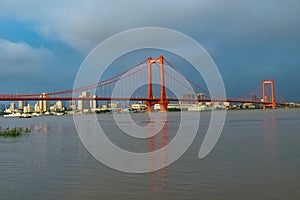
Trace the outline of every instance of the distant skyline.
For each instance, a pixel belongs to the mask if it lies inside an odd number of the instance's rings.
[[[112,35],[129,29],[149,26],[170,28],[181,32],[191,37],[201,44],[209,53],[217,65],[223,77],[228,97],[238,97],[254,87],[264,79],[275,79],[275,83],[287,100],[300,102],[300,86],[299,82],[300,72],[300,0],[272,0],[258,1],[230,0],[226,1],[198,0],[175,1],[171,0],[159,1],[127,1],[123,0],[97,1],[90,0],[84,1],[62,1],[58,0],[48,1],[30,0],[22,1],[0,0],[0,93],[37,93],[72,89],[75,76],[82,62],[89,52],[99,43]],[[146,58],[142,57],[126,61],[126,67],[131,67]]]

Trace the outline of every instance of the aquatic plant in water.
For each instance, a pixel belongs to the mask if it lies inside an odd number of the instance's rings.
[[[0,126],[0,136],[5,137],[15,137],[22,136],[24,132],[25,133],[27,134],[31,131],[30,128],[26,127],[25,129],[21,127],[7,128],[3,130]]]

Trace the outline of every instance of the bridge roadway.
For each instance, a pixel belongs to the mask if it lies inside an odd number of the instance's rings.
[[[4,97],[0,97],[0,101],[38,101],[42,100],[51,101],[57,101],[61,100],[61,101],[82,100],[87,100],[108,101],[146,101],[150,102],[152,101],[156,101],[156,102],[160,100],[160,98],[151,98],[131,97],[95,97],[97,98],[89,97],[82,98],[78,97],[49,97],[49,96],[46,98],[33,96],[29,97],[25,97],[19,96],[18,97],[12,96],[2,96]],[[168,98],[166,99],[170,102],[179,101],[189,101],[210,102],[221,102],[240,103],[244,103],[263,104],[269,104],[272,102],[264,102],[252,100],[232,99],[205,99],[201,100],[188,98]],[[274,102],[278,105],[283,105],[288,104],[285,102]]]

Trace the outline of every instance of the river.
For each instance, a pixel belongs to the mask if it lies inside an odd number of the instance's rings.
[[[29,119],[9,118],[0,117],[0,125],[2,129],[8,127],[31,127],[31,132],[27,135],[15,138],[0,138],[0,199],[79,199],[171,199],[226,199],[230,200],[239,199],[300,199],[300,109],[279,109],[275,110],[258,110],[228,111],[224,128],[217,144],[208,156],[203,159],[198,159],[198,153],[210,119],[210,112],[201,112],[201,120],[198,133],[190,148],[177,161],[165,168],[155,172],[138,174],[121,172],[110,168],[95,159],[85,148],[82,144],[77,133],[72,116],[50,116],[34,117]],[[98,119],[102,124],[109,138],[116,144],[124,149],[143,152],[157,148],[171,140],[178,127],[176,119],[180,118],[180,113],[168,113],[166,133],[168,137],[161,137],[152,141],[149,146],[149,139],[138,139],[130,141],[130,137],[120,136],[116,128],[111,114],[99,114]],[[142,124],[147,122],[147,114],[137,113],[131,116],[136,122]],[[195,113],[189,113],[192,117]]]

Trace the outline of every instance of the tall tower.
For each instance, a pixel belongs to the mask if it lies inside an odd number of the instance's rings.
[[[27,107],[27,102],[22,100],[18,101],[18,109],[22,110],[26,105]]]
[[[276,108],[275,98],[274,85],[274,80],[263,80],[262,83],[262,102],[266,102],[263,105],[263,109],[266,109],[267,106],[271,106],[273,110],[274,109]],[[266,86],[269,84],[271,87],[271,97],[270,99],[267,95]]]
[[[95,109],[98,107],[98,102],[94,99],[98,96],[94,95],[93,96],[94,100],[91,100],[90,103],[90,108]]]
[[[78,97],[80,98],[84,99],[83,100],[79,99],[81,100],[78,100],[78,110],[80,111],[84,111],[82,112],[89,110],[90,110],[91,106],[90,108],[91,103],[90,105],[90,100],[84,100],[85,97],[86,98],[90,98],[90,93],[86,91],[82,91],[82,94]]]
[[[50,108],[50,102],[46,100],[40,100],[39,105],[41,113],[42,112],[47,112]],[[48,95],[47,94],[47,93],[41,93],[43,94],[39,96],[44,99],[45,97],[46,99]]]
[[[165,89],[164,76],[164,58],[165,57],[161,56],[160,57],[156,59],[152,59],[151,57],[148,57],[148,99],[150,100],[146,101],[145,102],[147,107],[146,112],[148,112],[152,111],[153,107],[154,104],[159,103],[160,105],[160,112],[167,112],[167,107],[169,102],[168,102]],[[161,85],[160,98],[158,101],[152,100],[150,99],[153,99],[152,84],[152,64],[154,63],[159,63],[160,65],[160,83]]]

